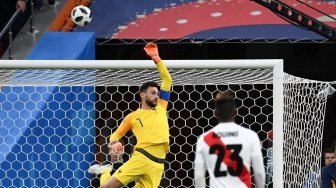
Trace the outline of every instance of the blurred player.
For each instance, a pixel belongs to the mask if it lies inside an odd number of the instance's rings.
[[[322,168],[322,174],[321,172],[322,180],[322,188],[336,188],[336,163],[334,159],[333,163],[331,163],[328,165]],[[336,140],[335,140],[332,145],[332,147],[335,154],[336,152]]]
[[[319,176],[319,174],[315,172],[312,172],[308,174],[306,180],[305,180],[303,188],[315,188],[320,187],[321,180],[321,176]],[[323,155],[324,165],[327,166],[335,162],[336,160],[336,154],[332,148],[326,148],[323,152],[322,157]]]
[[[196,188],[203,188],[206,186],[205,177],[206,170],[209,172],[211,188],[233,188],[237,187],[242,188],[252,188],[251,178],[252,176],[250,167],[251,161],[253,166],[253,175],[256,188],[265,188],[265,171],[264,167],[260,141],[256,133],[251,130],[240,126],[233,122],[237,112],[234,100],[234,94],[229,91],[217,93],[215,99],[215,114],[218,118],[219,124],[210,130],[202,134],[198,139],[196,147],[196,152],[194,165],[195,171],[195,184]]]
[[[137,143],[134,148],[134,151],[130,159],[118,169],[116,171],[111,177],[110,175],[111,167],[107,166],[93,165],[88,171],[95,174],[102,174],[100,180],[102,187],[120,187],[136,180],[135,187],[141,187],[146,188],[159,186],[164,169],[164,162],[169,145],[169,128],[167,114],[167,107],[170,94],[172,79],[164,63],[160,58],[156,44],[152,43],[148,43],[144,49],[148,55],[152,58],[156,65],[162,81],[161,89],[155,82],[149,82],[145,83],[140,87],[141,107],[135,111],[126,116],[118,128],[110,137],[109,147],[111,151],[110,154],[113,160],[117,160],[119,155],[123,152],[122,146],[119,140],[131,129],[137,140]]]
[[[336,160],[336,154],[334,150],[335,149],[330,148],[326,148],[323,153],[322,156],[323,154],[324,164],[325,166],[329,165],[335,162]]]

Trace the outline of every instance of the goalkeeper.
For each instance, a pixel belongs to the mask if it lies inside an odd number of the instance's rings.
[[[164,161],[169,148],[169,129],[167,113],[168,99],[169,101],[172,79],[164,63],[159,56],[157,44],[152,43],[148,43],[144,49],[148,56],[150,56],[156,65],[162,81],[161,89],[156,82],[148,82],[143,84],[140,88],[141,107],[135,111],[127,115],[114,133],[110,137],[109,147],[112,160],[117,160],[123,152],[123,147],[119,140],[131,129],[137,140],[137,143],[134,148],[134,151],[130,159],[119,168],[115,172],[112,176],[110,176],[111,166],[92,165],[88,172],[96,174],[101,174],[100,183],[101,187],[120,187],[125,186],[131,182],[136,180],[135,187],[141,187],[146,188],[159,186],[164,169]]]

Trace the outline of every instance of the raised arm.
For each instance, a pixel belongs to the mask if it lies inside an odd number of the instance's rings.
[[[162,81],[161,88],[161,90],[168,92],[171,90],[172,79],[168,70],[166,66],[162,60],[161,59],[159,55],[158,49],[157,45],[151,42],[144,47],[144,49],[149,57],[153,58],[152,59],[155,63],[157,67],[160,77]],[[167,95],[166,93],[161,91],[161,98],[165,100],[169,100],[169,92]]]

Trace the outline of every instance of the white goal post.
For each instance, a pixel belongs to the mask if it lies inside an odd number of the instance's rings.
[[[35,175],[28,180],[32,186],[47,186],[54,183],[60,186],[81,186],[81,180],[89,181],[88,185],[92,186],[90,176],[83,170],[97,160],[97,156],[103,149],[95,143],[105,127],[94,128],[90,127],[81,128],[81,124],[98,126],[96,121],[108,123],[112,119],[118,124],[123,116],[134,106],[132,101],[136,100],[136,90],[132,87],[137,87],[146,81],[160,81],[155,65],[149,60],[15,60],[13,61],[0,61],[0,104],[2,108],[0,112],[2,130],[7,134],[0,134],[0,138],[6,146],[0,147],[0,164],[5,167],[0,169],[0,173],[3,186],[19,186],[15,180],[26,173],[22,169],[26,161],[35,160],[44,166],[41,170],[53,177],[54,170],[48,167],[59,165],[57,149],[67,149],[68,145],[60,146],[52,143],[54,139],[63,143],[69,127],[60,129],[54,126],[52,130],[48,126],[38,129],[39,122],[47,123],[49,126],[60,125],[64,122],[76,122],[76,130],[71,132],[72,139],[65,142],[70,145],[74,142],[79,144],[74,146],[78,159],[74,157],[66,158],[69,165],[62,166],[56,174],[55,180],[49,179],[44,181],[43,173]],[[270,140],[267,134],[272,128],[273,134],[273,165],[266,168],[273,168],[272,177],[273,187],[277,188],[288,187],[302,187],[306,174],[311,171],[319,173],[321,149],[324,113],[326,100],[326,95],[317,95],[330,87],[329,83],[307,80],[288,75],[283,72],[283,60],[277,59],[256,60],[164,60],[173,78],[173,97],[177,104],[172,104],[170,123],[172,134],[172,154],[175,159],[187,157],[179,162],[173,162],[167,167],[175,170],[165,172],[162,186],[174,186],[174,181],[189,186],[192,178],[192,169],[185,169],[192,161],[193,153],[183,148],[193,148],[195,143],[190,143],[186,145],[178,145],[174,140],[193,141],[199,136],[188,128],[188,122],[200,122],[205,121],[207,125],[196,125],[194,132],[199,130],[198,134],[214,125],[213,121],[209,115],[210,103],[215,91],[223,89],[229,89],[235,92],[239,102],[238,117],[244,126],[257,130],[262,142],[266,142]],[[298,122],[302,121],[309,124],[314,121],[319,130],[316,134],[321,137],[314,140],[314,152],[315,158],[309,157],[315,167],[302,172],[304,160],[291,159],[292,155],[299,154],[306,148],[300,145],[310,139],[299,141],[304,134],[310,134],[308,129],[300,126],[305,132],[294,133],[283,130],[294,125],[291,121]],[[294,103],[300,106],[302,102],[295,103],[295,100],[301,100],[311,106],[309,116],[314,116],[316,120],[307,120],[305,116],[296,116],[295,109],[289,108]],[[65,117],[69,111],[87,116],[81,119]],[[24,128],[23,124],[15,128],[17,122],[27,122],[29,118],[29,122],[36,121],[32,127]],[[22,153],[33,156],[42,155],[43,160],[34,157],[21,159]],[[99,116],[105,112],[112,116],[106,120],[100,120]],[[29,142],[30,146],[24,150],[24,143],[20,143],[20,133],[24,138],[24,142]],[[197,113],[210,118],[206,119],[186,116]],[[85,160],[86,155],[90,155],[90,161],[81,166],[79,159]],[[40,133],[43,138],[27,136],[26,129],[31,134]],[[175,133],[184,134],[191,133],[193,137],[181,138]],[[111,104],[116,109],[96,109],[101,103],[104,108],[109,108]],[[296,96],[294,93],[304,89],[303,96]],[[56,152],[46,151],[48,146],[55,147]],[[82,169],[78,172],[69,172],[70,164],[72,171],[76,168]],[[38,119],[34,120],[34,114],[42,113]],[[14,172],[7,166],[17,165]],[[76,134],[84,134],[92,135],[88,137],[81,135],[77,139]],[[205,105],[201,110],[197,110],[198,104]],[[82,151],[84,147],[90,148],[88,153]],[[188,178],[179,178],[180,174],[186,175]],[[179,105],[184,106],[179,110],[174,110]],[[193,106],[196,110],[186,107],[188,105]],[[109,102],[114,100],[119,100],[113,104]],[[89,108],[82,109],[87,103]],[[186,127],[180,127],[181,121]],[[294,147],[296,151],[291,151],[290,147]],[[68,94],[75,98],[68,99]],[[40,106],[44,109],[35,111]],[[291,84],[299,84],[297,88]],[[19,115],[20,121],[14,115]],[[264,159],[269,157],[266,153]],[[23,179],[21,185],[26,183]],[[292,142],[287,144],[287,139]],[[117,113],[118,118],[113,117]],[[15,129],[15,135],[11,135]],[[126,138],[132,139],[132,135]]]

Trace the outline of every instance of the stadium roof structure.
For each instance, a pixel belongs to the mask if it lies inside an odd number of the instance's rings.
[[[256,0],[252,1],[248,0],[164,0],[160,1],[152,0],[140,0],[136,1],[130,0],[101,0],[94,1],[91,5],[93,20],[88,26],[74,28],[74,31],[95,31],[98,44],[143,43],[155,39],[171,43],[190,42],[200,43],[205,42],[223,43],[240,42],[246,43],[253,42],[290,42],[294,43],[299,42],[331,42],[330,37],[320,34],[302,26],[302,24],[295,24],[290,20],[261,4],[257,1],[263,1],[270,4],[281,1],[277,0]],[[298,10],[313,19],[332,30],[336,25],[333,13],[335,8],[335,1],[327,0],[312,0],[308,1],[302,0],[282,0],[281,2],[293,9]],[[295,11],[285,9],[289,15]]]

